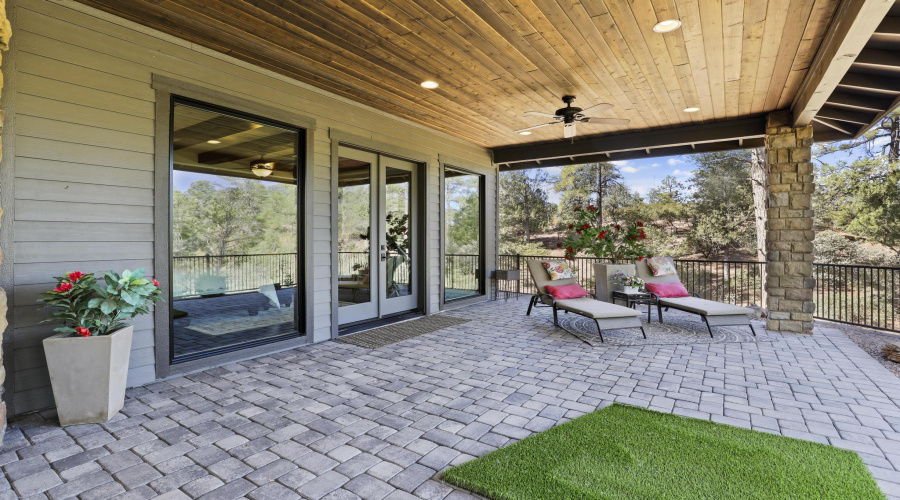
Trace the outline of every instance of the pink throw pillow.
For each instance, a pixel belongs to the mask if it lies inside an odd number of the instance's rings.
[[[577,283],[572,284],[556,286],[549,285],[545,287],[546,291],[557,300],[578,298],[590,295],[582,286]]]
[[[645,283],[645,286],[648,291],[656,294],[661,298],[666,298],[689,297],[690,294],[681,282],[673,282],[669,283]]]

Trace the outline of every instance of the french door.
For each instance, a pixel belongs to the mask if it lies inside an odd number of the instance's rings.
[[[338,319],[340,324],[354,323],[416,309],[420,292],[417,281],[421,258],[415,254],[419,235],[417,231],[416,164],[383,155],[341,146],[339,150],[338,211]]]

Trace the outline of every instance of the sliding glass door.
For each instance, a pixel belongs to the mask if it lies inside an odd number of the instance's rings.
[[[172,111],[171,238],[172,299],[168,304],[172,311],[171,360],[178,362],[300,335],[298,290],[303,290],[298,258],[299,222],[298,162],[300,131],[261,119],[190,101],[175,100]]]
[[[483,270],[484,266],[484,176],[476,174],[452,167],[444,167],[444,301],[450,301],[484,294]]]

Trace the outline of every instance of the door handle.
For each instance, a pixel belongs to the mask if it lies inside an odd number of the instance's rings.
[[[386,261],[386,253],[381,253],[381,261]]]

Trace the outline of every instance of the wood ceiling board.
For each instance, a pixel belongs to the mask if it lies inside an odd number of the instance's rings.
[[[630,125],[579,131],[596,135],[705,123],[769,112],[791,100],[840,0],[631,0],[370,0],[322,0],[318,2],[171,0],[162,3],[149,0],[80,0],[85,3],[370,106],[489,148],[559,138],[555,130],[539,130],[527,138],[512,131],[535,123],[524,112],[556,110],[562,93],[575,93],[582,108],[602,101],[616,105],[602,116],[630,119]],[[666,18],[681,18],[682,28],[666,35],[652,32],[652,25]],[[417,84],[426,77],[442,84],[436,91],[424,90]],[[683,113],[686,106],[700,106],[700,113]]]

